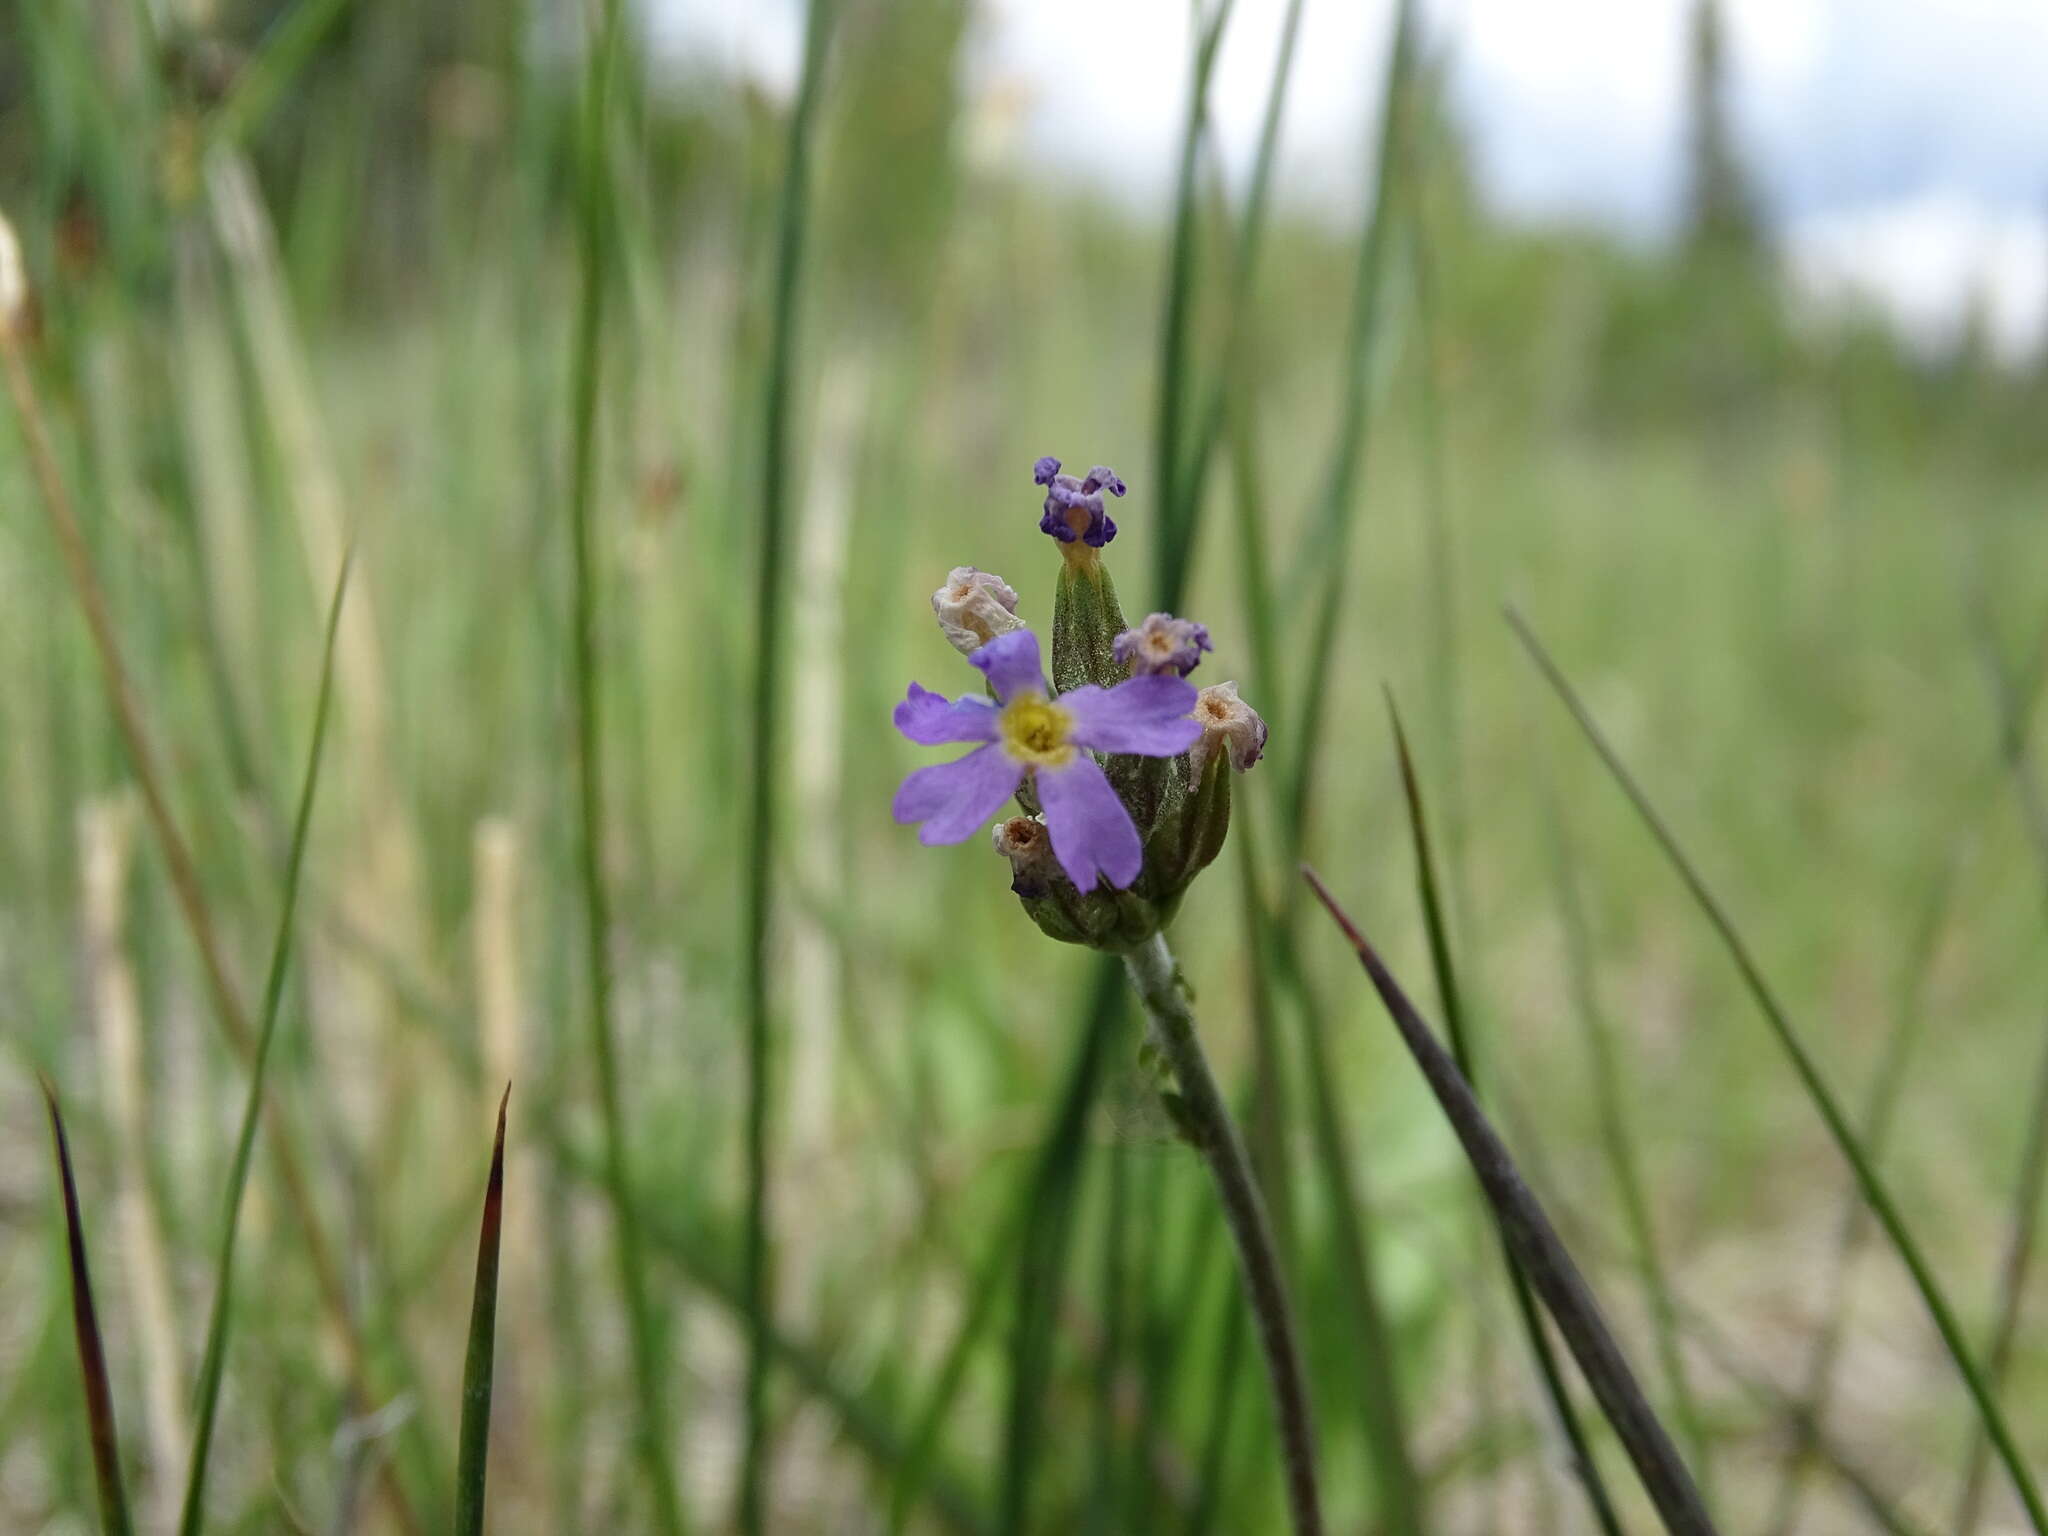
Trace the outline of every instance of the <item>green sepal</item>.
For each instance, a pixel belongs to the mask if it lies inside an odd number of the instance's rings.
[[[1055,691],[1060,694],[1090,683],[1108,688],[1125,679],[1126,669],[1114,656],[1114,640],[1126,627],[1114,585],[1096,549],[1077,543],[1062,546],[1062,567],[1055,587],[1051,671]]]

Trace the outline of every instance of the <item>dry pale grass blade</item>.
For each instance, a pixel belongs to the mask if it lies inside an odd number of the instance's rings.
[[[1312,870],[1304,866],[1303,877],[1351,944],[1463,1148],[1497,1217],[1504,1237],[1567,1343],[1671,1536],[1705,1536],[1715,1530],[1687,1468],[1646,1399],[1589,1286],[1452,1059],[1374,949]]]
[[[124,942],[124,909],[135,806],[131,797],[124,795],[91,801],[79,812],[79,836],[82,936],[88,987],[100,1045],[105,1096],[118,1150],[117,1222],[127,1260],[122,1273],[136,1327],[149,1462],[157,1474],[149,1480],[152,1528],[166,1529],[176,1518],[177,1485],[171,1471],[184,1463],[189,1431],[180,1379],[184,1371],[175,1322],[176,1310],[160,1215],[152,1193],[142,1012],[135,975]]]

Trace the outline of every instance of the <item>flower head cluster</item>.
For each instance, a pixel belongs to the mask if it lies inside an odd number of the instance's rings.
[[[987,691],[951,699],[913,683],[892,717],[899,731],[917,745],[973,744],[964,757],[911,772],[896,792],[893,813],[927,844],[960,843],[993,823],[992,844],[1011,866],[1011,888],[1039,929],[1056,939],[1127,953],[1170,922],[1191,882],[1218,856],[1230,825],[1231,779],[1259,761],[1267,728],[1228,682],[1198,690],[1186,679],[1213,646],[1203,624],[1159,612],[1128,626],[1099,550],[1115,535],[1103,498],[1127,492],[1114,471],[1097,466],[1084,480],[1061,474],[1057,458],[1039,459],[1034,476],[1048,490],[1040,528],[1061,541],[1063,559],[1054,592],[1049,684],[1038,638],[1018,614],[1018,594],[998,576],[969,566],[955,568],[930,600],[946,639],[983,674]]]
[[[1078,540],[1091,548],[1101,548],[1114,539],[1117,530],[1114,521],[1107,515],[1103,492],[1122,498],[1128,487],[1113,470],[1103,465],[1092,468],[1084,480],[1060,472],[1061,460],[1047,455],[1035,461],[1034,483],[1047,487],[1040,529],[1066,545]]]
[[[1201,655],[1212,648],[1206,625],[1155,611],[1138,626],[1120,632],[1112,643],[1115,660],[1128,666],[1134,676],[1162,673],[1185,677],[1198,665]]]
[[[899,823],[922,823],[919,840],[929,845],[961,842],[981,830],[1027,778],[1031,780],[1058,863],[1077,889],[1087,893],[1104,877],[1113,888],[1126,888],[1139,876],[1144,851],[1135,823],[1090,751],[1164,758],[1179,757],[1199,740],[1202,728],[1190,717],[1197,692],[1179,677],[1141,676],[1109,689],[1088,685],[1054,697],[1044,679],[1038,639],[1024,628],[984,645],[968,659],[987,677],[996,701],[967,696],[951,701],[914,683],[893,716],[898,731],[917,744],[983,743],[961,759],[915,771],[900,786],[892,808]]]

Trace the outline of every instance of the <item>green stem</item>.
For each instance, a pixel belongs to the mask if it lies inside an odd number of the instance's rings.
[[[596,424],[606,278],[617,255],[609,246],[612,229],[606,145],[609,89],[619,40],[621,0],[606,0],[599,34],[592,41],[581,128],[580,291],[574,337],[571,514],[574,573],[573,664],[575,689],[581,880],[586,934],[589,1023],[605,1138],[605,1182],[616,1228],[616,1256],[628,1323],[639,1419],[637,1434],[640,1455],[654,1498],[655,1527],[668,1536],[684,1529],[680,1497],[670,1462],[660,1354],[642,1266],[642,1244],[627,1159],[626,1129],[612,1029],[609,898],[603,875],[604,810],[600,720],[601,686],[597,640],[598,581],[592,523],[596,484]]]
[[[1289,1504],[1296,1536],[1314,1536],[1323,1530],[1315,1474],[1314,1438],[1304,1372],[1280,1263],[1263,1204],[1238,1130],[1218,1089],[1197,1036],[1195,1019],[1179,976],[1179,967],[1161,935],[1125,956],[1125,969],[1150,1019],[1152,1037],[1173,1069],[1184,1108],[1179,1121],[1193,1135],[1214,1179],[1225,1220],[1237,1250],[1248,1305],[1254,1317],[1271,1384]]]
[[[743,1460],[738,1499],[738,1527],[747,1536],[764,1531],[770,1429],[766,1389],[772,1354],[772,1258],[769,1233],[769,1184],[771,1049],[769,945],[779,760],[781,647],[783,642],[791,401],[798,286],[805,233],[810,140],[831,6],[830,0],[810,0],[801,80],[790,117],[778,225],[765,404],[765,454],[756,574],[753,697],[747,855],[744,861],[743,999],[747,1049],[746,1188],[743,1283],[749,1325]]]

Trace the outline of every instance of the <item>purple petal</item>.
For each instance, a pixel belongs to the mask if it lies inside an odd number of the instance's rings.
[[[1122,497],[1127,494],[1127,487],[1114,470],[1104,466],[1094,466],[1081,486],[1084,491],[1091,492],[1101,489],[1106,490],[1115,496]]]
[[[1060,469],[1060,460],[1050,456],[1042,456],[1034,463],[1034,484],[1049,485]]]
[[[953,702],[912,682],[906,699],[894,708],[893,721],[897,729],[912,742],[926,746],[963,741],[992,741],[997,733],[996,710],[983,699],[966,697]]]
[[[1061,694],[1058,702],[1074,717],[1070,740],[1098,751],[1160,757],[1179,756],[1200,738],[1203,728],[1189,716],[1198,698],[1195,687],[1168,672],[1134,677],[1107,690],[1090,684]]]
[[[970,663],[982,671],[993,687],[999,701],[1006,702],[1017,693],[1026,691],[1049,692],[1044,681],[1038,639],[1028,628],[997,637],[970,655]]]
[[[1021,781],[1024,771],[995,744],[986,745],[953,762],[925,767],[910,774],[899,787],[891,809],[898,823],[922,822],[918,840],[927,845],[962,842],[988,824]]]
[[[1057,860],[1078,889],[1084,893],[1093,889],[1099,877],[1106,877],[1113,888],[1127,888],[1137,877],[1143,865],[1143,851],[1137,828],[1100,767],[1090,758],[1080,756],[1060,769],[1040,769],[1036,775],[1037,791]]]

